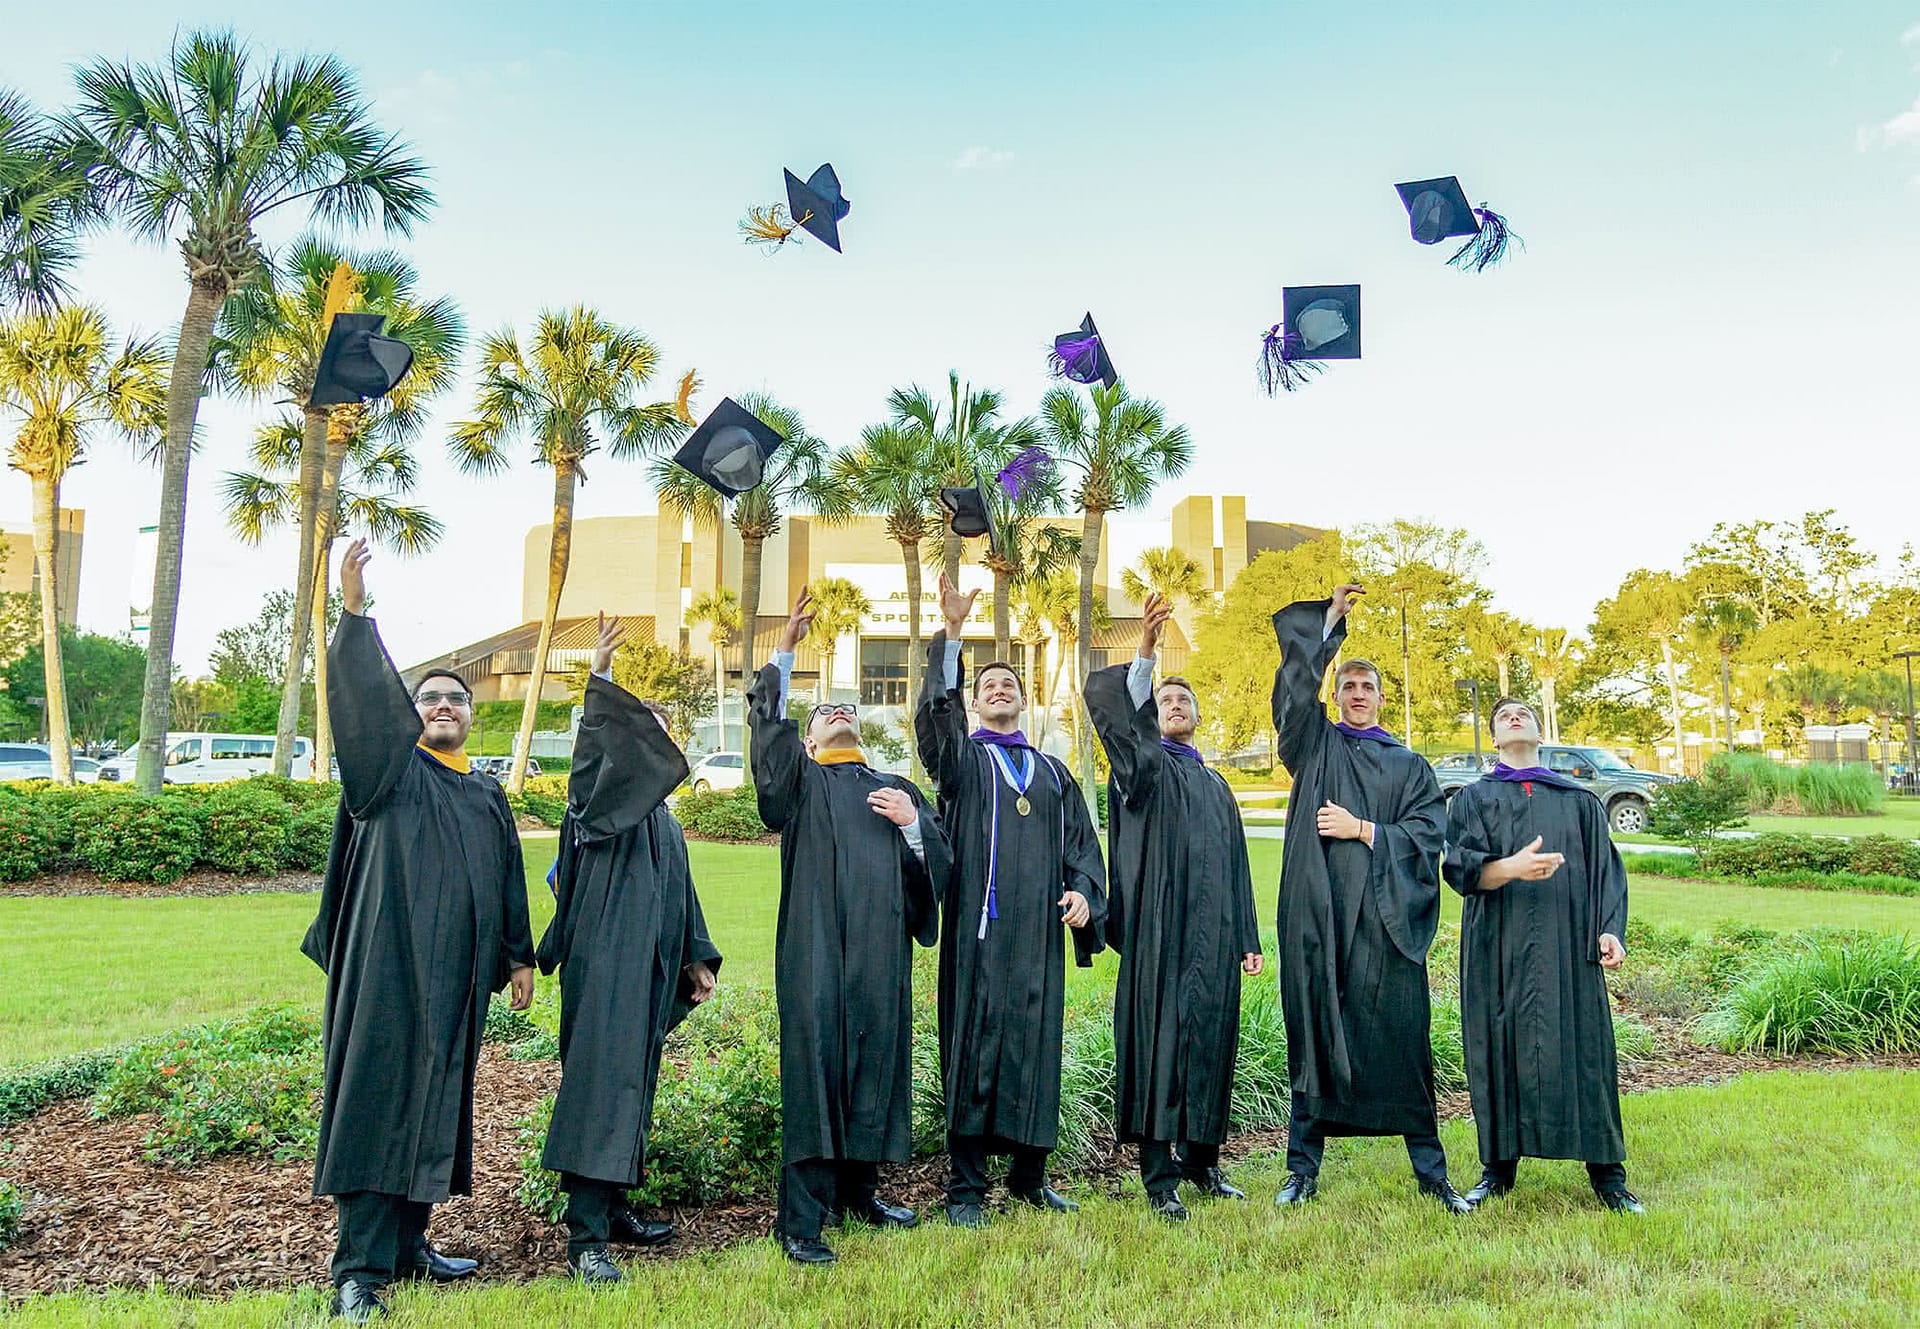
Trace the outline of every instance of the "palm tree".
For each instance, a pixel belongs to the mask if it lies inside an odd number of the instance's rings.
[[[671,400],[637,406],[633,396],[651,380],[659,365],[658,349],[637,330],[615,326],[584,306],[563,312],[542,312],[531,343],[524,350],[510,327],[484,340],[475,419],[455,425],[450,446],[457,461],[468,473],[491,474],[507,468],[506,443],[522,434],[533,444],[533,461],[552,470],[554,489],[547,594],[508,784],[510,793],[522,790],[555,622],[569,564],[574,497],[584,461],[604,448],[616,460],[650,453],[680,437],[684,428]]]
[[[918,385],[891,392],[888,401],[895,425],[917,436],[931,458],[933,487],[971,485],[986,472],[995,471],[1040,438],[1037,423],[1028,417],[1002,424],[997,417],[1005,402],[998,390],[963,388],[956,372],[949,371],[949,398],[944,408]],[[942,568],[952,584],[958,585],[963,538],[943,526]]]
[[[1171,547],[1154,547],[1143,550],[1136,566],[1122,571],[1122,591],[1132,600],[1144,602],[1150,594],[1157,594],[1171,603],[1181,600],[1195,601],[1209,590],[1207,577],[1199,562],[1183,552]]]
[[[1513,659],[1520,654],[1524,644],[1533,634],[1529,626],[1513,615],[1489,610],[1477,605],[1468,608],[1466,628],[1475,652],[1490,658],[1496,667],[1499,695],[1504,697],[1512,694],[1511,667]]]
[[[456,363],[467,339],[461,313],[450,297],[419,301],[417,271],[396,253],[353,254],[321,238],[306,235],[295,242],[276,271],[263,270],[263,280],[232,294],[216,327],[217,362],[227,379],[257,398],[284,396],[303,402],[312,392],[316,365],[335,316],[346,311],[386,314],[385,334],[407,342],[415,354],[411,371],[387,397],[363,405],[304,407],[299,445],[291,454],[300,469],[294,495],[299,546],[294,577],[294,618],[276,735],[274,771],[284,776],[289,769],[314,621],[314,598],[328,581],[331,541],[337,535],[340,479],[348,451],[377,437],[401,447],[425,424],[427,402],[452,385]],[[330,735],[322,723],[316,742],[330,752]],[[324,666],[316,691],[324,715]],[[232,497],[238,479],[228,476],[228,491]],[[324,780],[327,765],[316,764],[316,775]]]
[[[100,59],[77,72],[79,104],[62,123],[75,158],[87,164],[113,210],[139,235],[162,241],[178,230],[190,289],[174,351],[162,472],[155,569],[136,781],[141,792],[159,792],[169,711],[190,453],[215,322],[230,293],[259,277],[265,262],[254,228],[266,217],[289,207],[325,224],[356,226],[378,219],[386,228],[404,233],[432,207],[424,165],[402,142],[375,127],[352,72],[334,57],[276,59],[263,71],[231,33],[195,33],[175,45],[165,66],[137,66]]]
[[[1735,733],[1731,681],[1731,659],[1747,636],[1757,629],[1758,621],[1755,612],[1742,601],[1729,598],[1709,600],[1694,618],[1694,632],[1697,638],[1714,649],[1720,657],[1720,680],[1723,696],[1723,712],[1726,731],[1726,752],[1733,753]]]
[[[80,257],[78,233],[96,210],[97,200],[82,163],[58,141],[52,125],[15,92],[0,87],[0,308],[17,303],[47,308],[69,295],[67,276]]]
[[[688,628],[707,625],[714,656],[714,677],[716,701],[719,714],[719,742],[722,749],[726,747],[724,699],[727,689],[724,659],[726,650],[736,639],[741,626],[739,598],[734,591],[723,587],[694,597],[685,612],[684,621]]]
[[[1044,577],[1029,578],[1019,587],[1025,615],[1047,626],[1058,644],[1058,664],[1048,691],[1047,709],[1050,713],[1058,704],[1063,681],[1075,706],[1075,748],[1091,764],[1091,741],[1083,741],[1090,732],[1079,709],[1085,675],[1069,664],[1080,659],[1077,647],[1083,639],[1080,628],[1080,583],[1071,567],[1061,566]],[[1111,625],[1111,613],[1103,600],[1095,602],[1090,623],[1090,632],[1106,631]]]
[[[768,462],[760,484],[729,500],[667,457],[657,458],[650,473],[663,513],[689,519],[699,526],[717,525],[724,515],[734,526],[742,542],[739,657],[743,686],[752,673],[756,650],[764,543],[779,533],[788,511],[806,509],[832,521],[852,515],[855,500],[847,488],[835,482],[832,457],[826,444],[808,432],[799,414],[761,394],[747,394],[739,403],[786,440]]]
[[[1545,727],[1544,740],[1550,742],[1561,741],[1557,707],[1557,681],[1570,666],[1576,643],[1565,628],[1547,628],[1539,631],[1534,638],[1530,661],[1534,677],[1539,680],[1542,691]]]
[[[882,513],[887,534],[900,548],[904,567],[908,610],[908,731],[921,684],[922,550],[941,523],[935,513],[935,491],[938,487],[932,436],[926,430],[893,422],[866,427],[859,447],[842,453],[835,461],[831,478],[861,508]],[[910,744],[913,777],[922,778],[917,744]]]
[[[27,310],[0,324],[0,411],[20,417],[8,464],[30,477],[33,493],[33,543],[40,576],[40,626],[44,657],[45,719],[55,781],[72,784],[71,743],[62,659],[57,541],[61,483],[69,469],[83,462],[90,437],[103,425],[116,429],[149,448],[162,431],[167,355],[156,340],[128,341],[116,350],[109,345],[105,314],[88,306],[68,306],[51,310]]]
[[[869,600],[857,584],[845,578],[824,578],[811,585],[814,618],[808,635],[809,643],[828,660],[825,687],[831,689],[838,671],[838,648],[841,638],[858,630],[871,608]]]
[[[1073,499],[1084,514],[1080,548],[1080,601],[1077,631],[1077,673],[1082,680],[1090,672],[1094,609],[1094,586],[1107,512],[1145,504],[1158,482],[1182,474],[1192,458],[1192,444],[1184,426],[1168,426],[1162,406],[1152,400],[1129,398],[1123,382],[1110,389],[1095,386],[1088,389],[1093,413],[1079,395],[1065,388],[1050,389],[1041,403],[1041,417],[1049,451],[1057,461],[1079,473]],[[1094,797],[1092,744],[1080,743],[1080,778],[1090,800]]]

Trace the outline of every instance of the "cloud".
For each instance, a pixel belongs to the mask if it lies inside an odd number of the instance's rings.
[[[1905,111],[1876,126],[1862,128],[1857,132],[1856,143],[1859,150],[1864,151],[1875,146],[1894,146],[1911,143],[1920,144],[1920,98],[1916,98],[1914,104]]]
[[[994,149],[984,146],[977,145],[967,147],[950,165],[955,172],[983,169],[993,169],[1002,166],[1013,159],[1015,154],[1011,151]]]
[[[1920,23],[1915,23],[1902,33],[1900,40],[1904,45],[1920,45]]]

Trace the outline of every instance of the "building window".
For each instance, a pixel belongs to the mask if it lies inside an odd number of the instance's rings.
[[[908,702],[908,642],[897,639],[863,639],[860,643],[860,703],[869,706],[905,706]]]

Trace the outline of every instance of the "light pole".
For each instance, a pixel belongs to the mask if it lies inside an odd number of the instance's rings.
[[[1410,653],[1406,591],[1402,590],[1400,596],[1400,619],[1403,671],[1402,675],[1404,732],[1402,741],[1412,747],[1412,736]]]
[[[1911,790],[1915,787],[1917,778],[1916,761],[1920,751],[1920,745],[1916,745],[1916,725],[1914,706],[1913,659],[1920,654],[1920,649],[1912,649],[1894,653],[1893,658],[1902,660],[1905,666],[1907,687],[1906,748],[1902,784]]]
[[[1473,712],[1473,734],[1475,771],[1480,771],[1482,752],[1480,725],[1480,682],[1476,679],[1456,681],[1455,686],[1457,690],[1470,692]]]

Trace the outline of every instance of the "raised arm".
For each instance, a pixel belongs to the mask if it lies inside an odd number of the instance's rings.
[[[797,724],[786,717],[786,704],[794,652],[813,619],[810,592],[802,587],[772,660],[762,667],[748,694],[748,716],[752,770],[759,814],[764,824],[776,831],[783,829],[796,809],[808,760]]]
[[[600,642],[594,653],[569,779],[568,801],[584,839],[590,842],[612,837],[641,824],[689,774],[686,760],[650,707],[605,676],[621,635],[619,620],[600,615]]]
[[[1094,672],[1087,681],[1084,698],[1096,732],[1108,756],[1113,781],[1128,807],[1140,807],[1156,787],[1167,756],[1161,742],[1157,707],[1152,695],[1152,673],[1160,631],[1171,614],[1171,607],[1156,595],[1151,595],[1143,615],[1141,641],[1134,661]]]
[[[341,564],[343,611],[328,650],[328,697],[334,743],[340,769],[343,803],[351,816],[364,817],[391,791],[414,757],[423,726],[410,693],[383,646],[372,620],[366,616],[365,566],[372,556],[364,538],[350,544]]]
[[[1328,667],[1346,637],[1346,615],[1353,595],[1361,593],[1358,587],[1342,586],[1334,597],[1324,600],[1295,602],[1274,615],[1272,621],[1281,654],[1281,665],[1276,672],[1272,695],[1272,717],[1282,763],[1292,772],[1302,767],[1317,750],[1329,725],[1319,693]]]
[[[957,783],[971,758],[967,726],[960,633],[977,592],[963,596],[953,589],[942,575],[940,585],[947,626],[931,638],[921,697],[915,711],[914,736],[923,767],[931,774],[944,800],[958,794]]]

